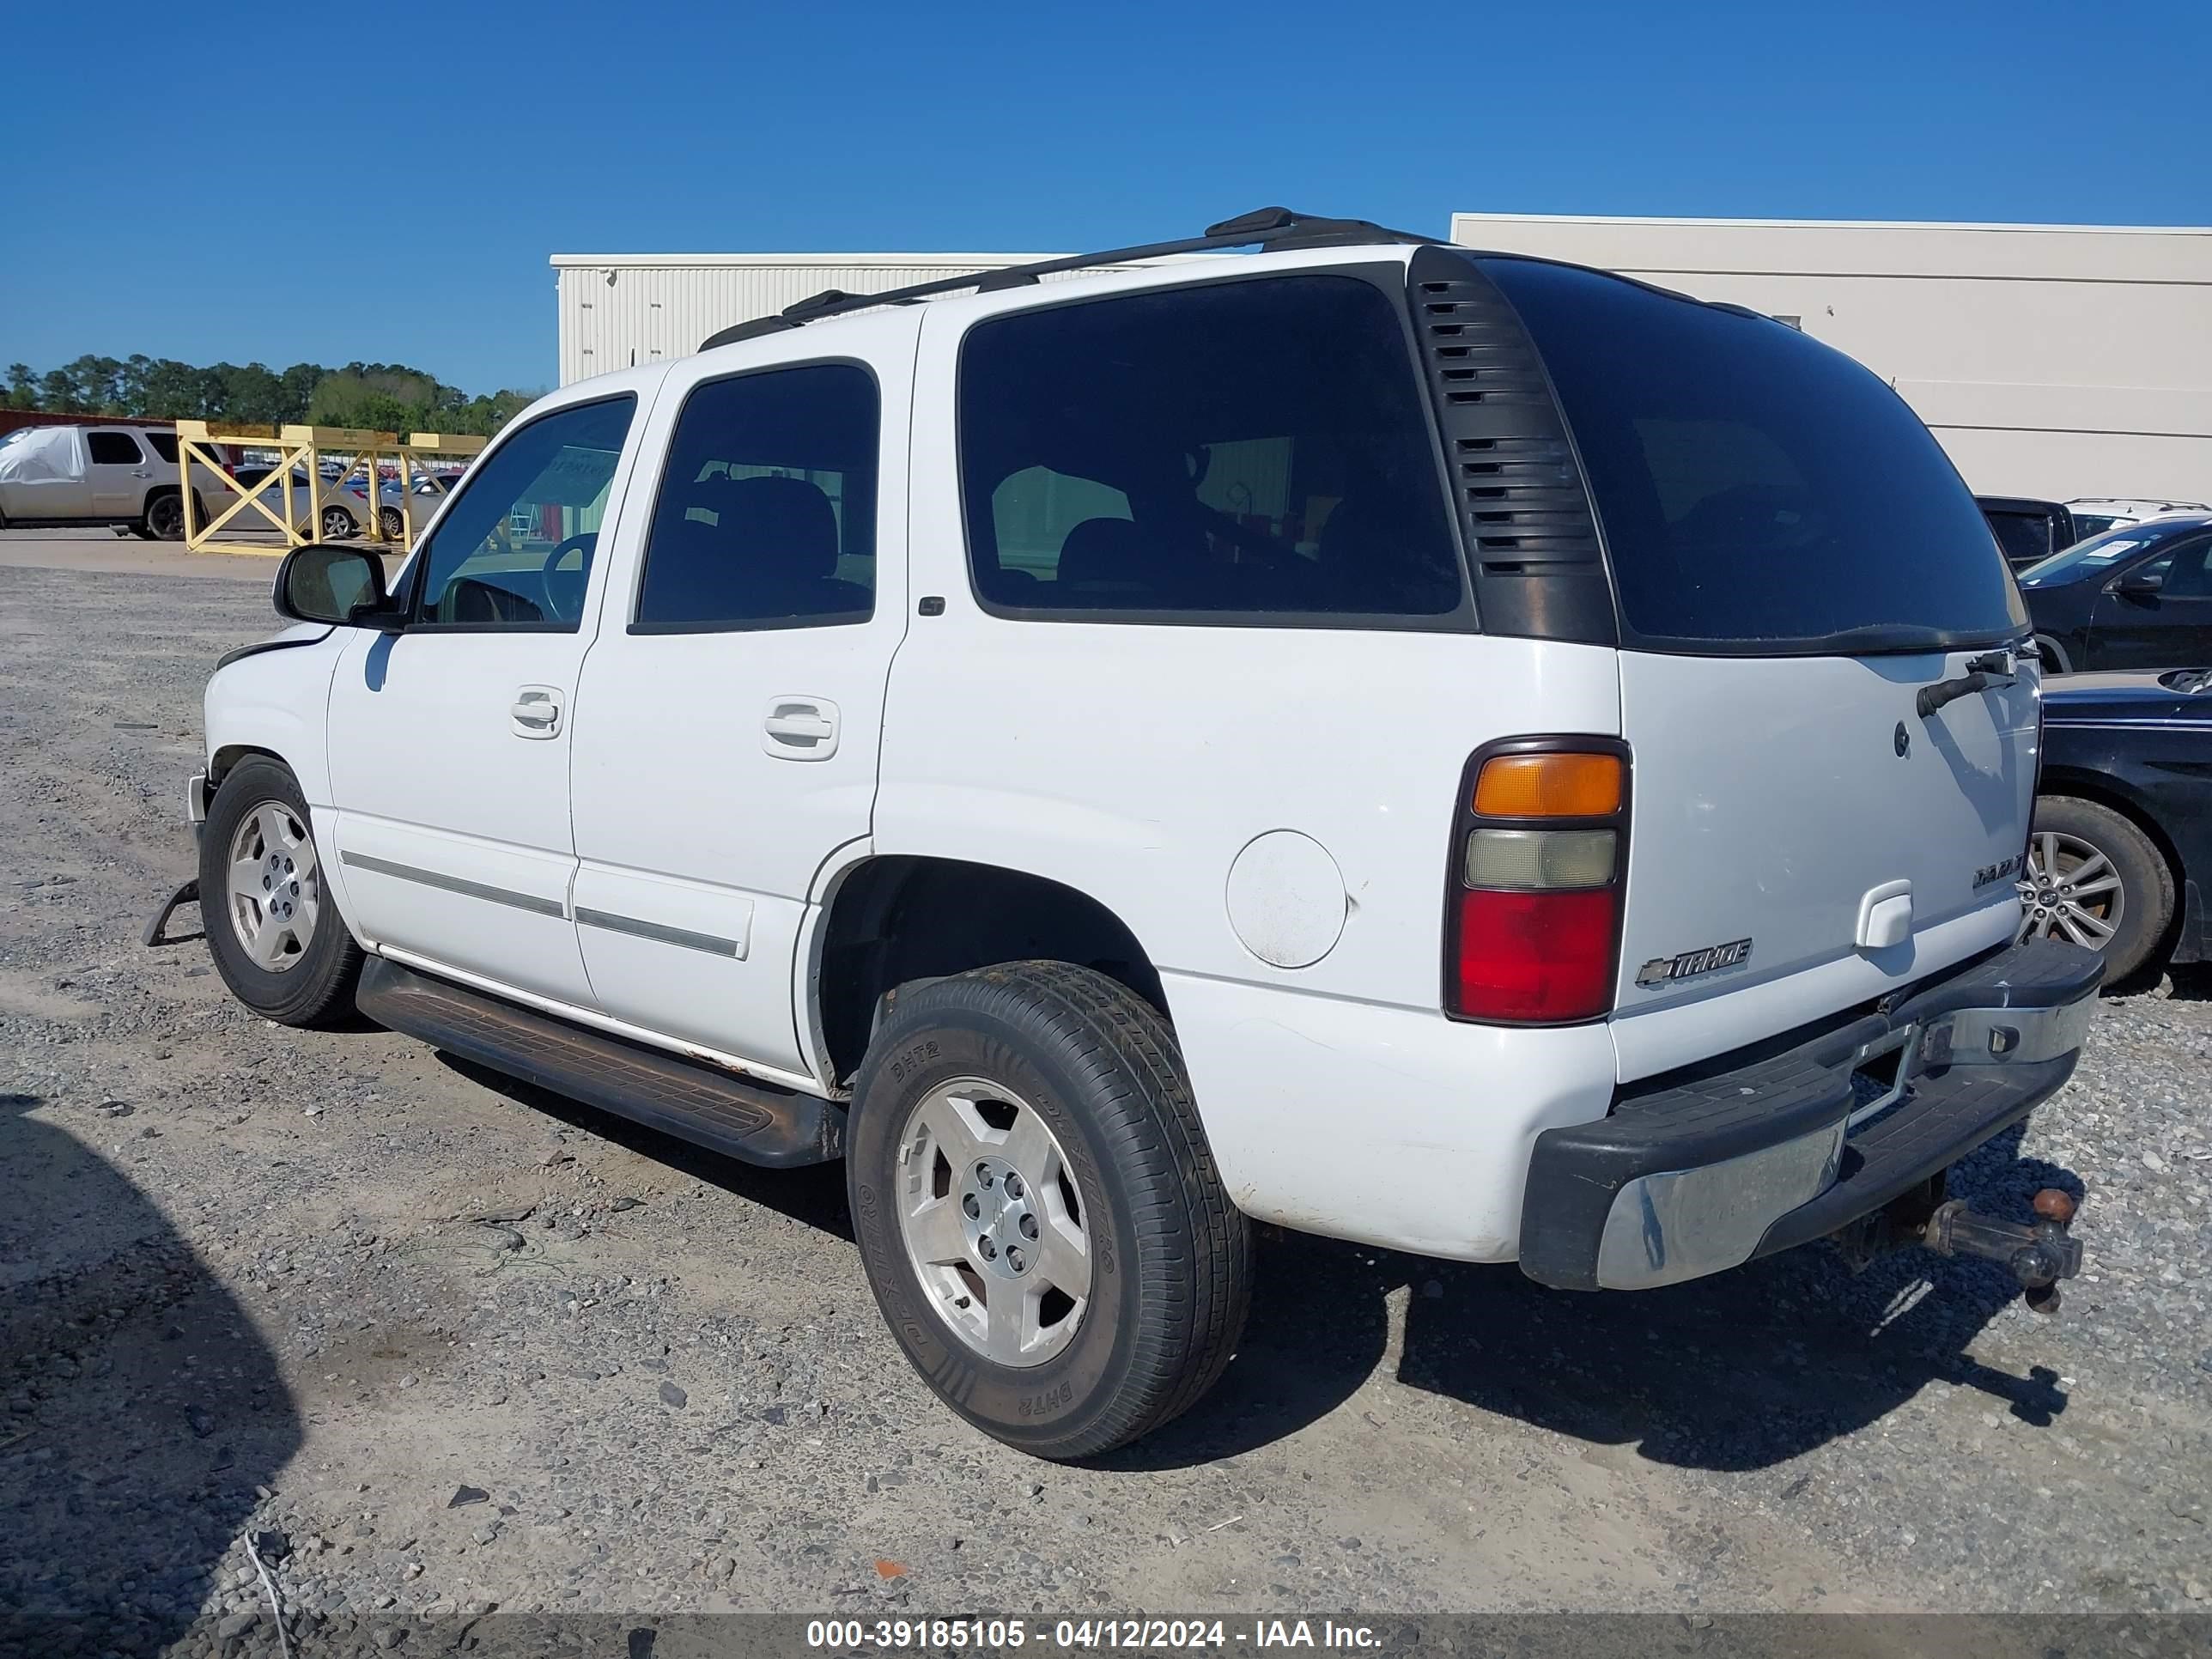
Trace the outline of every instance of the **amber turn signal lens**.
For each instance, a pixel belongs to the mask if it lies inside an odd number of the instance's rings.
[[[1476,784],[1473,809],[1480,816],[1504,817],[1595,817],[1616,813],[1621,805],[1623,773],[1620,758],[1609,754],[1566,752],[1498,756],[1485,761]]]

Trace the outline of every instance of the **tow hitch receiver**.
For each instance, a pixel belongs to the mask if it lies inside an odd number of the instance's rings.
[[[2082,1246],[2068,1231],[2077,1208],[2074,1198],[2059,1189],[2045,1188],[2035,1194],[2031,1206],[2038,1218],[2032,1225],[2008,1222],[1976,1212],[1962,1200],[1948,1200],[1937,1206],[1924,1224],[1920,1242],[1938,1255],[1984,1258],[2004,1265],[2023,1287],[2027,1305],[2037,1313],[2055,1314],[2060,1303],[2058,1280],[2078,1275],[2082,1260]]]

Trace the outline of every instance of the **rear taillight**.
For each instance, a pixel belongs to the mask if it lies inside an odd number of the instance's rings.
[[[1613,1007],[1627,850],[1629,750],[1615,738],[1515,738],[1487,745],[1468,764],[1455,826],[1444,988],[1445,1012],[1459,1018],[1510,1024],[1572,1023],[1601,1017]]]

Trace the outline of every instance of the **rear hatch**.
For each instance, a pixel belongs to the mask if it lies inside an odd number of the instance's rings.
[[[1869,1000],[2011,938],[2018,918],[2013,882],[2032,812],[2038,735],[2036,671],[2008,651],[2029,630],[2016,587],[1970,493],[1923,425],[1887,386],[1856,362],[1783,324],[1567,266],[1491,258],[1480,264],[1519,314],[1545,363],[1595,507],[1619,612],[1622,731],[1633,753],[1632,812],[1614,1028],[1624,1081],[1702,1059]],[[1989,682],[1923,711],[1923,690],[1966,678],[1978,660]]]

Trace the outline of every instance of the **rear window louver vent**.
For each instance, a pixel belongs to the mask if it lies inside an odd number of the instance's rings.
[[[1618,635],[1587,489],[1539,357],[1517,314],[1469,257],[1432,246],[1415,254],[1410,273],[1413,317],[1445,449],[1451,484],[1477,583],[1477,603],[1485,632],[1613,644]]]

